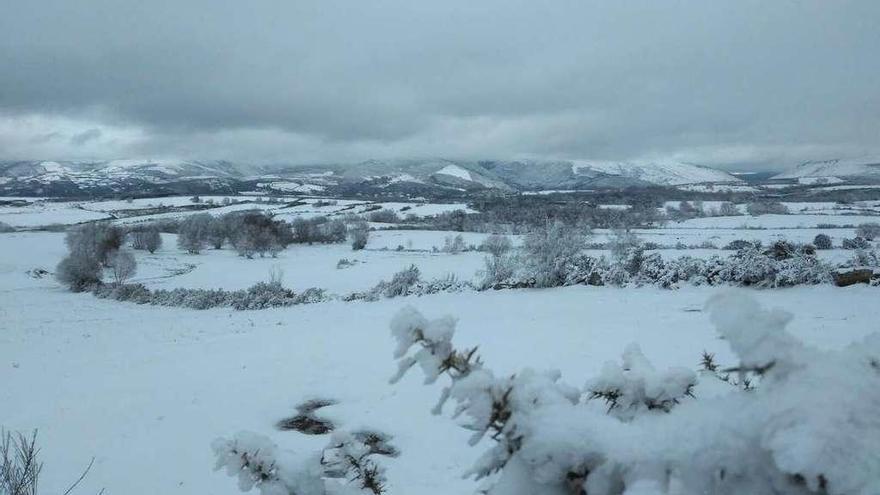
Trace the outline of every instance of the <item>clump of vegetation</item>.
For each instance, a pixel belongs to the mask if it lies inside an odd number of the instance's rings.
[[[857,236],[853,238],[847,238],[843,239],[842,244],[842,248],[851,250],[860,249],[870,249],[870,244],[865,238]]]
[[[351,239],[352,250],[361,250],[366,247],[369,237],[369,225],[364,221],[358,221],[351,224],[348,228],[348,233]]]
[[[820,250],[827,250],[833,248],[833,244],[831,238],[827,234],[821,233],[816,235],[813,241],[813,245]]]
[[[763,200],[765,201],[758,201],[747,204],[747,211],[749,215],[756,216],[767,214],[790,214],[789,209],[783,204],[777,201]]]
[[[146,250],[152,254],[160,248],[162,244],[162,238],[158,227],[154,225],[149,225],[151,226],[136,228],[129,232],[129,236],[132,248],[136,250]]]

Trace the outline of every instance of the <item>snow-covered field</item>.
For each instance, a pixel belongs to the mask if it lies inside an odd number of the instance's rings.
[[[627,344],[634,341],[657,367],[680,366],[696,369],[702,351],[714,352],[720,362],[732,362],[731,348],[714,331],[703,308],[709,298],[727,289],[689,286],[678,290],[591,287],[451,293],[367,302],[334,301],[259,311],[198,310],[134,305],[66,291],[50,276],[34,279],[32,269],[52,270],[65,252],[63,232],[0,233],[0,427],[16,430],[38,429],[44,467],[41,486],[48,493],[62,493],[94,456],[96,462],[78,490],[82,493],[169,494],[239,494],[234,480],[214,471],[210,441],[245,429],[267,435],[284,448],[310,454],[326,444],[328,438],[278,430],[273,426],[307,398],[328,398],[339,402],[320,411],[342,428],[371,428],[391,434],[401,457],[379,460],[388,469],[388,493],[430,495],[475,493],[476,484],[460,477],[483,449],[466,447],[468,434],[447,417],[429,414],[440,390],[411,375],[395,386],[387,383],[395,368],[388,322],[404,305],[412,305],[430,317],[450,314],[460,319],[456,339],[461,346],[479,346],[482,357],[501,375],[526,367],[560,369],[570,383],[579,384],[599,371],[607,360],[616,360]],[[274,258],[243,259],[227,248],[188,255],[175,247],[175,235],[163,234],[164,246],[154,254],[137,251],[138,272],[133,280],[154,288],[243,288],[268,279],[271,271],[281,268],[288,288],[322,287],[337,295],[366,289],[413,263],[427,280],[451,274],[470,281],[483,266],[483,254],[431,252],[455,232],[389,230],[372,232],[366,250],[353,252],[348,245],[293,245]],[[807,343],[825,349],[839,349],[877,330],[880,312],[875,286],[822,286],[753,291],[765,307],[779,307],[796,315],[789,329]],[[853,228],[816,228],[817,224],[852,225],[879,217],[814,213],[828,206],[814,203],[800,214],[701,218],[636,232],[642,239],[667,246],[711,242],[720,247],[735,239],[811,241],[818,232],[830,234],[835,245],[854,235]],[[0,220],[20,227],[92,220],[119,209],[152,208],[150,200],[94,203],[84,210],[61,203],[37,203],[22,212],[0,210]],[[284,204],[260,203],[291,217],[368,206],[360,200],[316,207],[310,202],[283,213]],[[381,203],[384,208],[427,215],[466,206]],[[663,249],[662,256],[728,254],[715,249]],[[850,256],[852,252],[834,250],[819,253],[830,260]],[[464,243],[478,245],[487,235],[463,233]],[[597,229],[591,242],[605,242],[610,232]],[[162,199],[167,205],[189,206],[189,199]],[[335,267],[340,258],[358,261],[346,269]],[[33,215],[29,223],[8,222],[17,215]],[[82,211],[83,219],[65,217]]]

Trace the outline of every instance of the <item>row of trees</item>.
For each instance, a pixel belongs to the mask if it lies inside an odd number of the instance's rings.
[[[291,243],[332,243],[345,242],[349,234],[349,228],[343,220],[321,216],[310,218],[297,218],[291,223],[274,218],[271,214],[259,211],[230,212],[217,218],[207,214],[191,215],[181,222],[178,228],[178,247],[192,254],[197,254],[209,246],[215,249],[222,249],[224,245],[230,245],[242,256],[251,258],[256,254],[263,256],[267,254],[275,256]],[[364,221],[352,223],[351,231],[353,249],[361,249],[367,244],[368,230]]]

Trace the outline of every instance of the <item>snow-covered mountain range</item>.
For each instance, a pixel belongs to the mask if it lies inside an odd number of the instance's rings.
[[[824,179],[834,182],[841,180],[856,180],[861,179],[865,180],[880,181],[880,156],[865,156],[860,158],[842,159],[837,158],[821,161],[808,161],[773,177],[773,179],[795,179],[808,182],[812,179]]]
[[[113,194],[137,192],[187,191],[198,192],[240,190],[251,187],[271,188],[289,192],[366,193],[376,192],[424,194],[443,193],[452,194],[491,190],[502,192],[595,189],[658,185],[671,186],[690,184],[736,184],[742,181],[729,173],[697,165],[676,162],[650,163],[573,161],[501,160],[472,161],[440,159],[406,160],[370,160],[353,164],[286,165],[260,166],[222,161],[147,160],[118,160],[98,162],[56,161],[32,161],[0,162],[0,194]]]

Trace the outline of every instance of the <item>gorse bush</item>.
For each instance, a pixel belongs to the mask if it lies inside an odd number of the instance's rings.
[[[880,334],[876,333],[844,349],[828,351],[811,348],[786,330],[793,316],[780,310],[765,310],[749,295],[730,291],[711,298],[705,307],[710,321],[738,359],[731,367],[723,367],[704,351],[699,372],[685,367],[658,369],[645,356],[637,343],[627,345],[619,362],[610,361],[581,387],[564,383],[558,370],[537,371],[527,368],[515,374],[497,374],[478,356],[476,348],[457,349],[454,343],[457,320],[450,315],[430,320],[412,307],[402,308],[390,323],[398,369],[390,381],[395,384],[417,367],[427,385],[445,381],[432,414],[441,414],[451,401],[458,424],[471,433],[466,444],[486,449],[463,475],[481,481],[480,492],[494,495],[639,494],[871,495],[880,492],[880,415]],[[244,492],[256,488],[263,494],[324,495],[328,493],[375,494],[384,493],[384,471],[370,456],[373,451],[355,436],[340,432],[319,454],[282,453],[270,439],[243,431],[230,440],[219,439],[213,444],[218,468],[225,467]],[[347,478],[351,482],[343,488],[338,481]]]
[[[391,322],[392,334],[399,343],[394,355],[400,360],[395,382],[417,363],[430,384],[445,374],[449,381],[434,412],[439,413],[447,400],[456,402],[456,415],[464,419],[464,427],[473,432],[471,446],[487,435],[493,444],[466,474],[481,478],[497,472],[489,492],[497,495],[575,493],[627,494],[634,493],[799,494],[868,494],[880,491],[880,458],[874,448],[880,440],[880,419],[871,412],[880,405],[880,339],[875,335],[840,352],[810,349],[784,330],[792,315],[761,309],[753,299],[734,292],[712,299],[707,306],[711,320],[739,358],[738,374],[754,373],[760,382],[756,390],[732,387],[721,397],[702,401],[699,376],[683,367],[657,371],[634,344],[625,350],[622,364],[610,363],[582,389],[562,384],[558,370],[539,373],[528,369],[512,376],[496,376],[470,349],[456,350],[452,343],[455,319],[428,320],[412,309],[405,309]],[[703,379],[718,380],[713,373]]]

